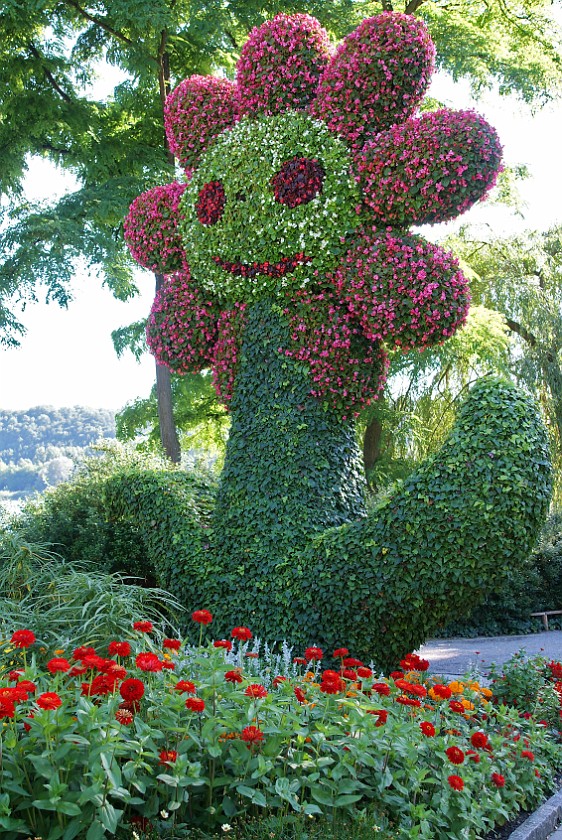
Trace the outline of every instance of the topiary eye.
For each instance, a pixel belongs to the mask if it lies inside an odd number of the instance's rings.
[[[310,201],[318,194],[322,192],[322,188],[325,172],[318,160],[296,157],[284,163],[281,169],[271,180],[275,198],[278,202],[292,208]]]
[[[226,197],[223,185],[220,181],[213,181],[204,185],[199,192],[195,207],[196,214],[200,223],[207,226],[212,225],[218,222],[222,216],[226,201]]]

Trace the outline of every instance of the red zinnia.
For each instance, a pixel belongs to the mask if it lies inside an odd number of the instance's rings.
[[[213,642],[213,644],[215,648],[222,648],[228,651],[232,651],[232,643],[228,640],[217,640]]]
[[[345,657],[349,655],[349,650],[346,648],[342,647],[335,650],[334,649],[333,655],[332,653],[333,658],[341,658]]]
[[[454,764],[459,765],[464,762],[465,755],[463,751],[459,748],[455,746],[451,746],[446,749],[445,752],[449,760]]]
[[[213,616],[208,610],[203,609],[194,611],[191,616],[192,620],[198,623],[206,625],[212,622]]]
[[[62,705],[62,701],[58,694],[54,692],[47,692],[40,695],[36,700],[37,704],[41,709],[50,710],[54,710]]]
[[[320,690],[324,693],[329,694],[336,694],[341,692],[346,689],[346,685],[343,679],[338,676],[336,678],[332,678],[324,679],[323,680],[320,686]]]
[[[436,731],[434,726],[431,722],[425,721],[420,723],[420,728],[424,736],[431,737],[435,736]]]
[[[386,683],[373,683],[372,689],[382,696],[390,696],[390,686]]]
[[[8,672],[8,677],[10,681],[15,681],[17,682],[23,674],[25,672],[16,670],[12,670]]]
[[[152,632],[153,628],[152,622],[148,621],[137,621],[133,623],[133,629],[142,632],[148,633]]]
[[[73,658],[81,661],[84,657],[92,655],[96,655],[96,652],[94,648],[90,646],[84,646],[84,645],[76,648],[73,652]]]
[[[175,763],[177,759],[178,755],[177,751],[173,750],[164,750],[159,753],[159,764]]]
[[[116,712],[115,715],[116,720],[121,724],[126,725],[131,725],[134,720],[134,716],[132,712],[126,709],[119,708]]]
[[[79,661],[81,662],[82,666],[88,669],[94,669],[103,670],[106,664],[106,660],[96,654],[89,654],[81,657]]]
[[[181,640],[175,639],[167,639],[169,638],[163,640],[163,647],[174,651],[178,651],[181,647]]]
[[[118,641],[111,641],[108,647],[108,651],[111,656],[115,656],[126,657],[130,655],[131,651],[131,647],[129,643],[125,641],[120,642]]]
[[[294,657],[293,659],[293,663],[296,664],[305,665],[306,663],[306,661],[304,657]]]
[[[156,654],[149,652],[138,654],[135,659],[135,665],[141,670],[148,672],[160,672],[162,669],[162,663]]]
[[[478,731],[472,734],[470,739],[473,747],[482,749],[488,747],[488,739],[485,733]]]
[[[343,660],[343,665],[348,668],[353,668],[360,667],[364,664],[362,661],[352,657],[348,657]]]
[[[319,660],[323,659],[323,651],[318,647],[313,646],[306,649],[304,653],[304,658],[305,656],[306,661]]]
[[[20,680],[17,685],[17,687],[24,690],[24,691],[32,693],[36,691],[36,685],[32,681],[26,680]]]
[[[466,754],[470,760],[474,762],[475,763],[479,763],[480,761],[480,755],[475,751],[471,749],[467,749]]]
[[[368,679],[372,677],[373,673],[371,669],[367,667],[363,666],[361,666],[357,668],[357,675],[362,679]]]
[[[273,687],[276,688],[281,684],[286,681],[287,678],[284,676],[276,676],[273,680]]]
[[[244,693],[247,696],[255,698],[263,698],[267,697],[268,693],[264,686],[260,684],[250,684],[246,689]]]
[[[461,777],[457,775],[450,775],[448,778],[448,783],[452,789],[458,791],[462,791],[464,787],[464,783]]]
[[[497,788],[501,788],[505,786],[505,778],[503,775],[494,772],[491,776],[492,782]]]
[[[432,690],[436,696],[442,699],[448,699],[451,697],[452,693],[451,689],[447,686],[440,684],[435,684],[432,688]]]
[[[26,648],[32,645],[36,640],[35,634],[31,631],[26,629],[22,629],[14,632],[11,638],[11,643],[17,648]]]
[[[465,712],[465,709],[463,705],[460,701],[453,700],[449,702],[449,707],[453,712],[457,713],[461,713],[461,714]]]
[[[248,628],[244,627],[234,627],[231,633],[232,637],[240,641],[244,641],[252,639],[252,633]]]
[[[123,681],[119,688],[119,692],[125,701],[138,701],[144,696],[145,686],[141,680],[134,678],[130,678]]]
[[[264,740],[264,733],[256,726],[251,725],[246,727],[242,730],[241,737],[242,740],[249,744],[258,743]]]
[[[173,688],[177,691],[184,692],[190,694],[194,694],[196,690],[196,686],[193,682],[186,680],[179,680]]]
[[[523,750],[521,753],[521,757],[527,758],[530,762],[533,762],[535,757],[533,752],[529,750]]]
[[[13,700],[7,697],[0,697],[0,717],[6,717],[13,718],[15,713],[15,705]]]
[[[203,700],[195,697],[191,697],[186,700],[185,705],[188,710],[195,712],[201,713],[205,708],[205,704]]]
[[[225,672],[224,677],[227,682],[236,683],[241,683],[243,680],[242,676],[238,670],[233,670]]]
[[[52,675],[57,672],[66,672],[70,670],[71,666],[69,662],[64,658],[53,658],[48,661],[46,666]]]
[[[306,696],[304,692],[301,688],[297,686],[297,687],[294,688],[294,694],[299,703],[304,704],[306,701]]]

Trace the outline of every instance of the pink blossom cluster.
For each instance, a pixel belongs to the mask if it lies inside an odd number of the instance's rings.
[[[213,360],[213,383],[218,396],[227,405],[230,401],[233,394],[243,333],[246,325],[246,305],[242,303],[236,303],[232,309],[223,311],[220,316],[218,323],[218,339],[214,349]]]
[[[193,283],[188,269],[167,276],[155,298],[147,324],[147,342],[158,363],[167,367],[173,372],[179,374],[196,373],[212,365],[214,347],[217,340],[217,323],[220,313],[217,307],[202,296]]]
[[[174,182],[166,185],[155,187],[143,193],[134,200],[124,221],[124,238],[134,259],[142,266],[156,273],[169,274],[182,268],[185,264],[185,254],[178,226],[180,215],[179,205],[181,197],[187,185]]]
[[[475,112],[442,110],[425,114],[419,118],[394,126],[367,143],[356,155],[356,166],[365,201],[380,223],[402,226],[449,220],[464,212],[494,186],[501,164],[502,149],[495,130]]]
[[[312,384],[312,395],[327,402],[344,419],[350,416],[356,416],[362,408],[378,397],[384,387],[388,365],[388,358],[380,343],[372,343],[366,340],[359,324],[335,290],[315,294],[302,289],[291,301],[290,306],[285,309],[285,315],[289,317],[292,346],[279,349],[288,357],[305,362],[309,365]]]
[[[325,121],[329,128],[355,145],[362,143],[367,138],[412,115],[428,87],[435,60],[435,49],[425,24],[412,16],[389,12],[366,19],[342,41],[321,79],[317,95],[311,107],[312,114]]]
[[[332,52],[327,32],[316,19],[306,14],[281,14],[253,29],[243,48],[237,66],[237,95],[241,115],[272,114],[280,113],[290,109],[295,110],[305,109],[315,96],[320,77],[328,63]]]
[[[170,149],[189,173],[196,168],[201,155],[210,143],[224,130],[232,126],[237,118],[237,107],[234,83],[224,78],[194,75],[181,82],[167,98],[164,110],[165,131]]]
[[[468,284],[454,256],[418,236],[373,228],[360,233],[333,278],[338,293],[347,306],[348,311],[361,327],[366,338],[373,342],[384,341],[388,347],[400,348],[404,351],[414,348],[422,350],[429,346],[442,343],[456,331],[466,320],[470,299]]]

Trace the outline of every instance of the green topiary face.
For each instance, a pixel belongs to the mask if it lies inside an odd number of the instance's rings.
[[[234,128],[223,133],[204,155],[182,198],[181,213],[185,215],[181,230],[191,271],[201,289],[219,299],[221,303],[248,302],[267,296],[276,296],[305,287],[334,267],[345,250],[343,241],[358,225],[359,193],[351,172],[351,159],[343,142],[333,136],[325,125],[303,114],[291,112],[279,116],[241,120]]]

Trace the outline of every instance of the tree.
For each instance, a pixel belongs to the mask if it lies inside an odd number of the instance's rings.
[[[559,462],[562,451],[562,228],[557,227],[545,232],[530,232],[506,238],[483,237],[468,228],[450,242],[474,272],[471,287],[475,301],[490,307],[502,314],[513,338],[513,348],[510,367],[515,380],[524,384],[539,396],[548,416],[552,442]]]
[[[510,340],[504,315],[480,305],[472,305],[469,311],[465,325],[443,345],[429,348],[420,353],[395,353],[391,356],[388,381],[383,398],[376,401],[362,412],[357,423],[357,431],[363,446],[363,460],[370,489],[376,493],[384,490],[395,480],[405,478],[415,467],[437,451],[451,431],[459,405],[470,387],[480,377],[491,374],[509,376]]]
[[[122,240],[122,220],[132,199],[141,191],[173,177],[173,164],[164,141],[161,104],[169,88],[189,73],[230,72],[248,29],[279,11],[314,13],[336,36],[348,31],[364,16],[392,6],[389,0],[378,3],[343,0],[281,3],[238,0],[227,4],[161,0],[144,3],[82,3],[75,0],[33,2],[6,0],[0,16],[0,128],[2,213],[1,238],[5,258],[0,266],[0,342],[17,343],[23,329],[18,317],[18,305],[42,293],[65,307],[69,300],[69,284],[80,260],[99,273],[117,297],[124,300],[136,293],[131,262]],[[560,33],[554,24],[547,0],[522,0],[515,6],[503,2],[487,8],[472,0],[440,5],[412,0],[405,4],[394,4],[395,10],[421,15],[427,20],[438,49],[440,66],[458,78],[470,75],[476,89],[497,82],[502,92],[516,92],[529,101],[541,102],[560,88]],[[76,176],[76,188],[55,203],[37,206],[22,198],[21,187],[29,156],[42,156]],[[92,93],[91,83],[102,61],[115,67],[123,74],[111,97],[101,100]],[[179,457],[172,425],[163,431],[169,456]],[[160,403],[167,388],[165,372],[160,371]],[[171,424],[170,400],[161,407]]]

